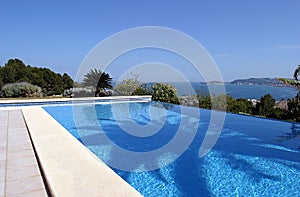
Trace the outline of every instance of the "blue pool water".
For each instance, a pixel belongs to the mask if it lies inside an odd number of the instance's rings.
[[[79,105],[75,108],[71,106],[44,106],[43,108],[96,155],[108,164],[115,160],[127,166],[132,171],[120,170],[113,167],[111,168],[144,196],[282,196],[300,196],[300,124],[284,122],[227,113],[224,126],[217,142],[211,151],[203,157],[199,157],[199,149],[207,131],[212,111],[199,109],[200,119],[179,112],[184,109],[189,107],[151,102],[148,103],[132,103]],[[123,157],[115,150],[117,146],[128,150],[142,153],[156,150],[172,140],[176,135],[180,124],[185,124],[183,128],[186,136],[190,135],[191,130],[196,127],[196,133],[191,143],[182,155],[175,155],[170,151],[158,156],[155,161],[161,168],[149,171],[142,171],[147,167],[148,163],[139,163],[137,158],[136,162],[129,161],[128,157]],[[158,131],[152,135],[141,137],[131,135],[123,129],[135,128],[132,123],[145,128],[149,125],[156,127]],[[177,158],[174,162],[168,163],[173,158]],[[125,112],[128,106],[129,116]],[[188,122],[181,121],[187,117]],[[141,134],[147,130],[140,129]],[[107,137],[112,143],[108,143]]]

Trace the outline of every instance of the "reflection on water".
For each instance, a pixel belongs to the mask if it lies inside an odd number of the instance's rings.
[[[151,102],[146,104],[131,103],[127,108],[124,104],[108,105],[90,105],[74,107],[66,106],[44,107],[47,111],[95,154],[105,162],[112,163],[116,161],[123,161],[126,167],[133,165],[135,171],[131,172],[114,169],[120,176],[141,193],[145,196],[249,196],[299,196],[300,151],[297,149],[300,137],[300,123],[291,123],[238,115],[228,113],[221,136],[211,152],[204,157],[199,157],[198,152],[208,127],[212,111],[161,103]],[[112,142],[116,145],[129,151],[142,152],[147,152],[155,150],[165,145],[173,139],[180,125],[185,132],[182,138],[189,136],[191,131],[199,129],[193,141],[183,154],[172,163],[165,165],[178,156],[172,150],[158,156],[152,161],[162,168],[146,172],[140,172],[152,163],[137,157],[130,159],[116,151],[115,146],[107,142]],[[123,131],[120,126],[128,126],[133,120],[137,127],[144,127],[136,132],[145,132],[143,128],[151,124],[151,119],[154,124],[164,122],[162,129],[154,135],[147,137],[140,137],[131,135]],[[195,111],[200,112],[200,120],[194,117]],[[162,121],[163,116],[167,117],[166,122]],[[119,116],[118,123],[114,116]],[[183,146],[179,142],[176,147]],[[184,113],[179,112],[184,109]]]
[[[283,135],[279,136],[278,141],[281,142],[288,140],[290,140],[296,138],[300,138],[300,124],[295,122],[294,122],[292,123],[291,124],[291,132],[285,133],[285,135]],[[299,150],[300,148],[300,144],[298,148]]]

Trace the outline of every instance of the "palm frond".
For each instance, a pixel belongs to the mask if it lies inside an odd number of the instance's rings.
[[[295,69],[294,74],[294,76],[293,76],[295,80],[299,81],[298,80],[298,76],[300,71],[300,65],[297,65],[299,66]]]
[[[93,69],[91,69],[88,73],[84,75],[83,84],[83,85],[93,87],[94,89],[103,88],[101,89],[107,88],[111,89],[112,87],[111,82],[112,84],[112,79],[109,75],[109,74],[95,68]]]

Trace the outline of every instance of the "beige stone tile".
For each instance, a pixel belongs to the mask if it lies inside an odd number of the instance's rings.
[[[21,138],[27,138],[29,137],[26,132],[27,131],[23,131],[18,133],[14,133],[10,131],[9,130],[7,137],[8,141],[12,140],[16,141],[14,140],[19,140]]]
[[[26,125],[24,124],[20,124],[8,123],[8,128],[9,132],[11,130],[19,131],[17,130],[24,130],[25,127],[26,129]]]
[[[20,111],[20,110],[15,111],[9,110],[9,115],[8,116],[9,120],[13,120],[20,117],[21,116]]]
[[[7,111],[0,110],[0,116],[1,120],[8,120],[8,115]]]
[[[5,168],[6,164],[6,160],[0,160],[0,169],[1,169]]]
[[[27,136],[28,133],[26,128],[25,127],[22,127],[18,128],[9,128],[8,131],[8,135],[12,135],[13,136],[15,134],[21,134],[25,135],[26,134]]]
[[[26,127],[25,123],[22,119],[22,121],[14,121],[16,120],[10,121],[9,119],[8,124],[8,129],[21,129],[25,127]]]
[[[27,132],[26,126],[21,126],[23,125],[17,126],[9,125],[8,128],[9,134],[12,133],[16,133],[21,132],[22,134],[25,130],[26,132],[24,133],[28,133]]]
[[[19,179],[25,179],[29,177],[40,176],[40,172],[37,165],[29,165],[31,166],[26,166],[15,168],[9,168],[7,171],[7,178],[6,176],[7,181],[13,181]]]
[[[24,149],[26,150],[14,151],[8,151],[7,157],[8,161],[9,159],[20,158],[31,157],[35,157],[34,153],[32,149]]]
[[[7,161],[7,169],[11,168],[15,169],[16,168],[22,167],[24,166],[37,165],[37,161],[36,161],[35,157],[27,157],[23,158],[19,158],[11,159]]]
[[[1,129],[7,128],[8,123],[8,119],[6,118],[1,118],[0,121],[1,119],[0,126]]]
[[[20,144],[16,144],[12,146],[13,145],[6,147],[8,148],[8,152],[10,152],[19,151],[32,149],[32,147],[31,143],[24,143]]]
[[[4,182],[5,178],[6,172],[5,168],[0,168],[0,182]]]
[[[45,190],[43,189],[39,189],[41,190],[36,190],[24,193],[19,194],[9,195],[6,197],[47,197],[47,194]]]
[[[8,141],[12,141],[10,140],[15,141],[19,141],[25,139],[29,139],[29,137],[25,132],[23,133],[12,133],[8,135]]]
[[[5,188],[4,189],[5,185],[4,186],[5,183],[0,181],[0,197],[4,197],[5,195],[5,190],[4,192]]]
[[[0,112],[0,116],[3,117],[7,117],[8,115],[8,111],[6,110],[1,110]]]
[[[43,189],[44,187],[42,180],[40,176],[36,176],[32,177],[27,177],[25,180],[24,178],[6,182],[6,194],[7,196],[12,195],[31,192],[31,191]]]
[[[6,126],[4,127],[0,127],[0,135],[7,135],[7,127]],[[3,139],[1,138],[0,138],[1,141]]]
[[[6,146],[0,146],[0,160],[6,160]]]
[[[13,146],[19,144],[28,144],[28,143],[30,144],[31,142],[29,138],[25,136],[24,137],[16,138],[17,137],[10,138],[9,136],[8,141],[8,143],[7,141],[8,146]]]
[[[5,138],[5,140],[0,139],[0,147],[6,147],[7,146],[7,142]]]
[[[0,161],[0,182],[4,182],[5,181],[6,171],[6,167],[5,162],[7,161],[1,160]]]
[[[0,160],[0,182],[3,182],[5,180],[6,172],[6,160]]]
[[[7,134],[5,133],[1,134],[0,135],[0,142],[3,142],[1,141],[6,142],[7,140]]]

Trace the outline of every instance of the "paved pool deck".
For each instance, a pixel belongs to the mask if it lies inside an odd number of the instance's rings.
[[[0,111],[0,197],[30,196],[142,196],[103,162],[93,154],[60,125],[57,121],[40,107],[35,106],[31,107],[25,107],[7,110],[3,109]]]
[[[0,197],[4,197],[5,196],[9,197],[26,196],[35,196],[39,197],[48,196],[45,187],[34,151],[26,125],[23,116],[22,112],[19,108],[19,110],[10,110],[0,111],[0,183]]]

